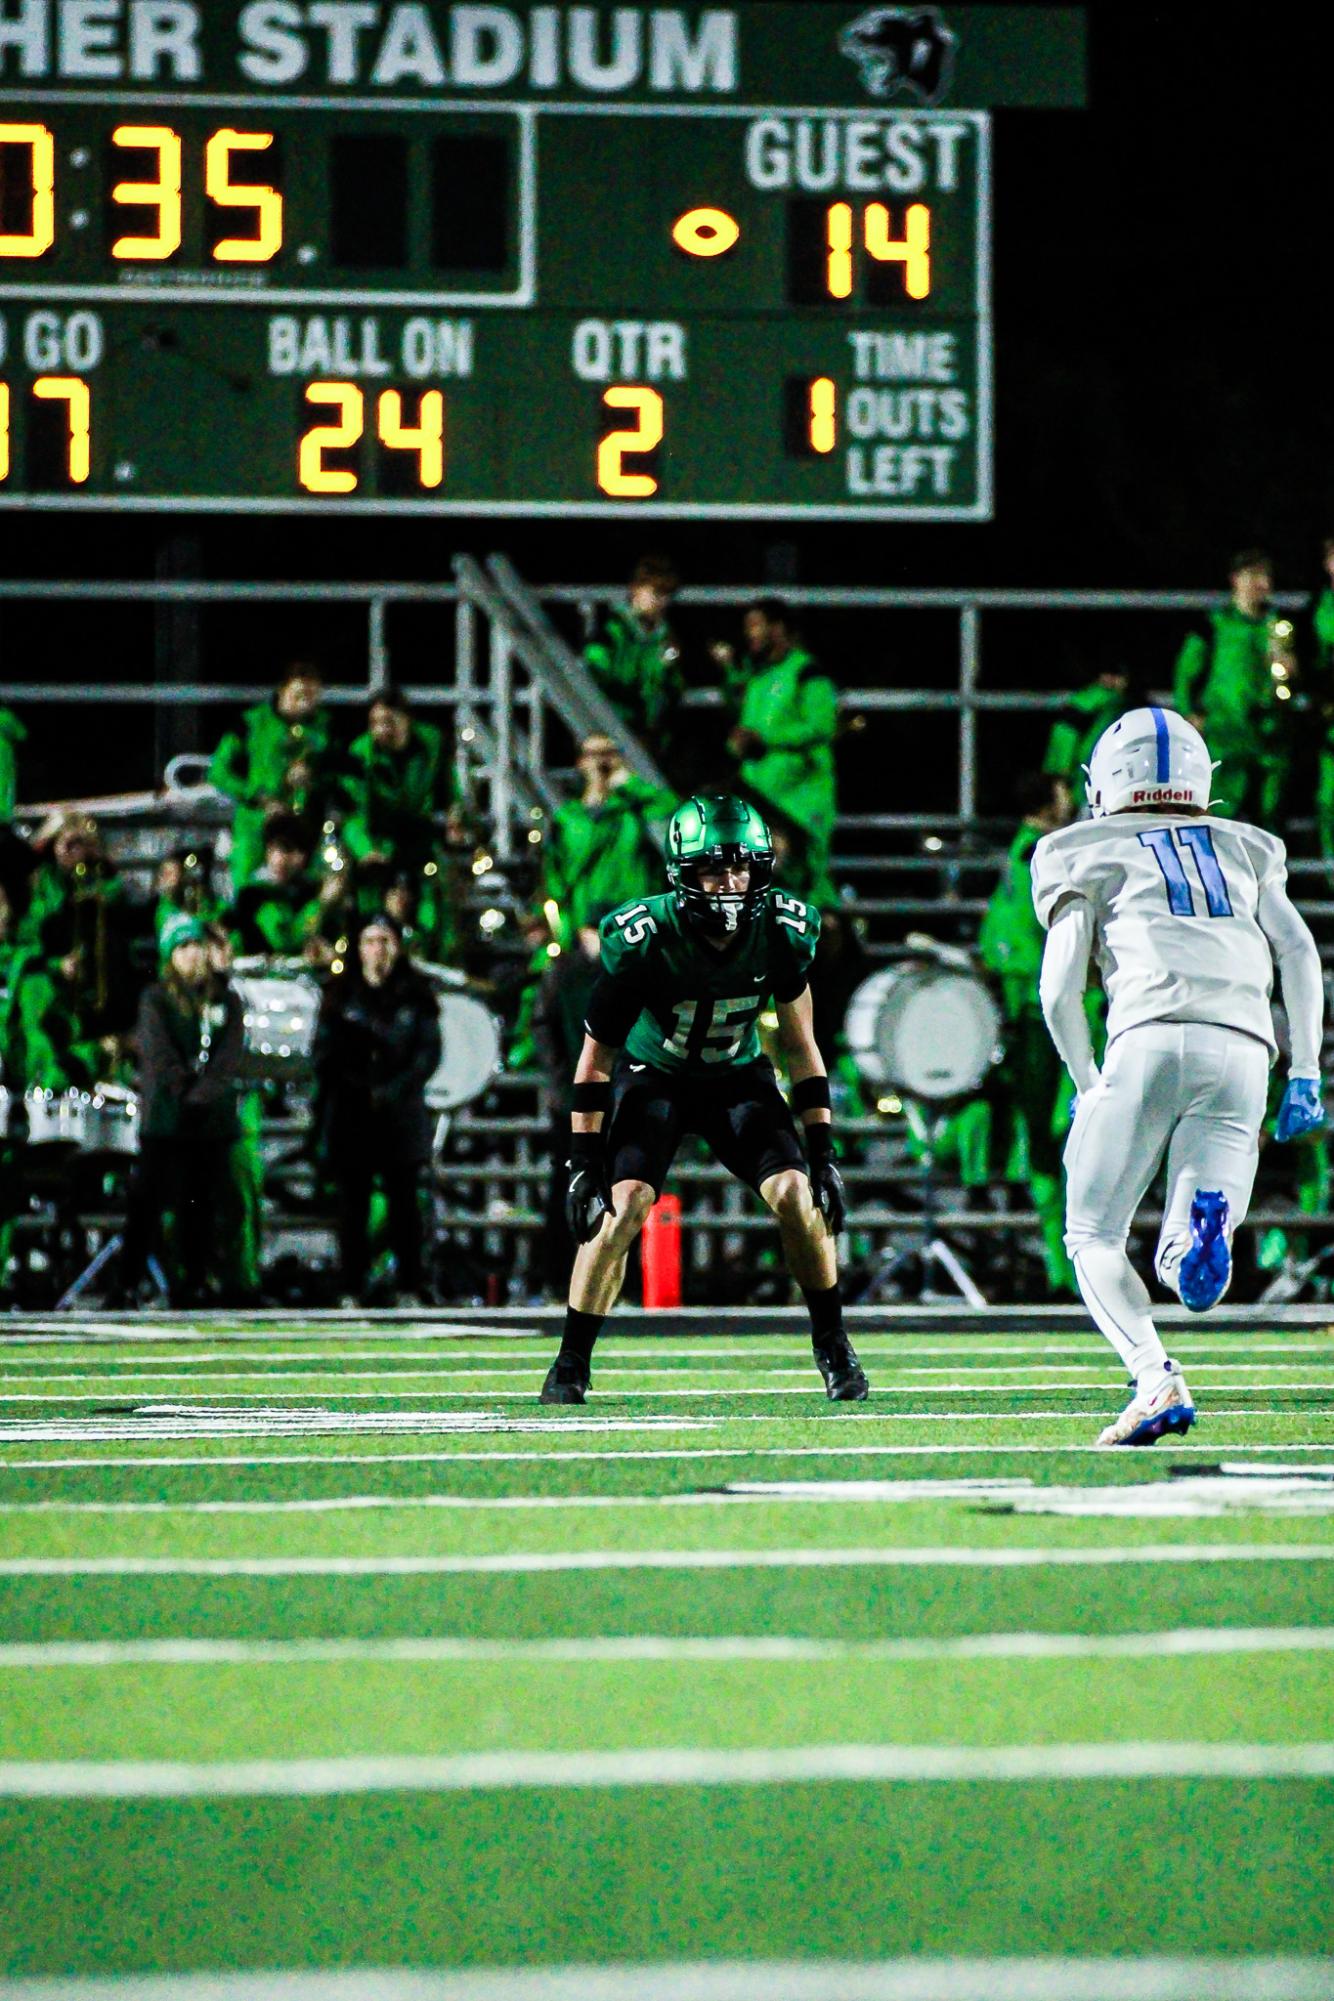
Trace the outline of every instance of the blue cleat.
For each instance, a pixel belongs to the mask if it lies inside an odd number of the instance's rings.
[[[1097,1442],[1100,1447],[1146,1446],[1169,1434],[1184,1435],[1195,1422],[1196,1414],[1191,1395],[1177,1363],[1170,1359],[1166,1362],[1164,1378],[1155,1391],[1146,1396],[1136,1395],[1117,1420],[1100,1434]]]
[[[1214,1306],[1225,1292],[1230,1281],[1232,1264],[1228,1235],[1229,1205],[1221,1191],[1197,1190],[1190,1208],[1191,1246],[1182,1258],[1178,1275],[1178,1291],[1184,1305],[1191,1311],[1202,1312]]]

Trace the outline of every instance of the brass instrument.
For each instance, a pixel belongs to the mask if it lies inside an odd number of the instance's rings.
[[[1272,692],[1277,701],[1285,703],[1291,700],[1299,670],[1293,622],[1285,617],[1275,616],[1267,621],[1267,646]]]

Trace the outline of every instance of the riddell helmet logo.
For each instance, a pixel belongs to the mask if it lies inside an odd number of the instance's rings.
[[[844,28],[839,37],[839,51],[857,64],[864,85],[872,97],[885,99],[901,92],[912,93],[922,104],[935,104],[946,92],[952,79],[958,38],[943,25],[936,7],[909,8],[897,6],[873,7]]]
[[[1155,786],[1136,789],[1131,796],[1131,804],[1164,804],[1173,803],[1192,804],[1196,803],[1194,788],[1185,787]]]

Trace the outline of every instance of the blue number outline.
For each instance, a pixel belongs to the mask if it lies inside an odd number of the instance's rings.
[[[1190,884],[1179,849],[1179,844],[1191,853],[1206,903],[1206,913],[1209,918],[1231,917],[1234,913],[1224,875],[1214,848],[1211,829],[1202,825],[1176,829],[1158,828],[1138,835],[1139,843],[1152,851],[1163,875],[1171,915],[1192,917],[1197,914]]]

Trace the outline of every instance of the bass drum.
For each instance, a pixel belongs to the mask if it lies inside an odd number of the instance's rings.
[[[309,1073],[320,1001],[320,990],[313,978],[302,972],[283,974],[248,970],[231,974],[231,983],[243,1006],[244,1046],[240,1075],[245,1083],[302,1077]]]
[[[496,1018],[484,1004],[473,996],[455,991],[438,991],[437,996],[442,1038],[442,1057],[426,1088],[426,1104],[435,1113],[449,1112],[469,1104],[482,1094],[501,1067],[501,1034]]]
[[[858,1068],[869,1083],[921,1101],[938,1102],[976,1095],[1001,1053],[1001,1016],[990,989],[973,973],[915,960],[886,968],[863,983],[854,993],[845,1022],[845,1035]]]

